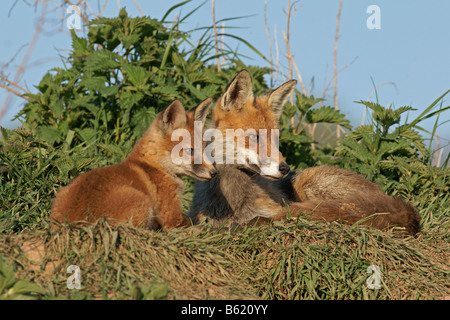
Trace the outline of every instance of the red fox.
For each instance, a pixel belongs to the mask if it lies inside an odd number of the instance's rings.
[[[204,124],[212,100],[208,98],[192,109],[186,112],[180,100],[175,100],[163,111],[158,115],[127,157],[122,163],[103,168],[96,168],[77,177],[72,184],[62,188],[57,194],[54,200],[51,212],[51,218],[57,221],[65,221],[72,222],[81,220],[90,222],[101,217],[106,217],[114,223],[131,221],[134,226],[142,226],[150,229],[171,228],[191,225],[189,220],[183,215],[180,200],[183,189],[183,182],[179,176],[186,175],[199,180],[209,180],[216,174],[215,166],[205,157],[200,164],[194,164],[193,140],[184,138],[182,142],[172,141],[172,133],[178,129],[186,129],[193,137],[194,133],[194,121],[200,121]],[[181,146],[182,152],[192,157],[190,163],[174,164],[171,159],[171,152],[176,145]]]
[[[217,170],[217,175],[209,181],[197,182],[192,203],[188,215],[195,224],[198,220],[201,215],[211,218],[214,227],[218,227],[224,223],[232,226],[246,224],[256,218],[270,218],[276,215],[286,214],[285,201],[285,196],[279,187],[271,181],[285,177],[290,169],[278,149],[277,140],[277,131],[279,127],[279,119],[284,105],[296,86],[297,80],[292,80],[285,83],[278,88],[262,96],[254,97],[250,75],[247,70],[242,70],[235,77],[215,104],[212,127],[227,138],[222,141],[216,139],[211,143],[214,147],[214,158]],[[239,148],[238,138],[245,137],[245,142]],[[264,157],[260,157],[263,149],[270,152]],[[228,135],[229,131],[240,132],[240,134]],[[258,146],[253,149],[249,148],[252,142]],[[216,150],[227,150],[222,154]],[[217,162],[225,157],[227,161]],[[239,152],[243,153],[244,157],[239,157]],[[206,150],[211,146],[207,145]]]
[[[246,162],[239,164],[234,163],[216,164],[217,175],[209,181],[197,182],[191,207],[188,215],[195,224],[201,215],[211,218],[213,227],[264,223],[285,218],[289,211],[294,216],[304,213],[316,220],[336,221],[351,224],[379,212],[363,223],[382,229],[394,225],[403,227],[408,234],[415,234],[419,229],[419,215],[412,205],[400,199],[388,196],[375,184],[353,173],[330,166],[317,167],[298,172],[291,172],[281,153],[272,151],[269,157],[270,167],[275,167],[273,163],[277,164],[275,172],[263,174],[264,163],[254,161],[250,164],[251,156],[245,158]],[[296,86],[296,80],[289,81],[278,88],[262,96],[253,97],[250,74],[245,70],[241,70],[233,79],[215,105],[213,127],[224,134],[228,130],[245,130],[256,129],[256,134],[247,134],[246,138],[256,140],[259,152],[263,144],[269,144],[273,147],[274,139],[261,139],[260,135],[261,129],[274,130],[278,129],[278,122],[284,105]],[[247,140],[244,147],[248,149],[250,144]],[[249,150],[248,154],[255,153]]]

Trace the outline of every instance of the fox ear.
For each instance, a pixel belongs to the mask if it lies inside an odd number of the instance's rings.
[[[240,110],[247,101],[251,99],[253,100],[253,95],[251,79],[249,72],[246,70],[242,70],[236,75],[232,81],[227,87],[225,91],[222,95],[220,99],[220,106],[222,110],[230,111],[234,108]]]
[[[278,117],[280,117],[283,110],[283,108],[287,100],[294,90],[296,86],[297,82],[297,80],[290,80],[285,83],[270,93],[268,103],[269,105]]]
[[[212,102],[212,98],[208,98],[201,102],[195,107],[189,110],[188,113],[193,113],[193,117],[194,121],[202,121],[202,124],[204,124],[210,108]]]
[[[182,103],[178,100],[174,100],[162,113],[162,126],[165,131],[172,131],[178,128],[181,128],[185,126],[187,121],[186,118],[186,112]]]

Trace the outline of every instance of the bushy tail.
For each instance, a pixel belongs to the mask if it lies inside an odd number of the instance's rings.
[[[420,217],[415,207],[401,198],[388,196],[383,194],[371,195],[365,195],[357,194],[343,200],[335,199],[324,200],[314,199],[303,202],[294,202],[290,203],[290,210],[293,215],[297,215],[305,213],[315,220],[337,221],[347,224],[353,224],[359,222],[379,229],[383,229],[395,226],[404,228],[405,232],[411,235],[413,235],[420,231]]]

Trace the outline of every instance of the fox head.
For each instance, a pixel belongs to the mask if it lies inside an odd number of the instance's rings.
[[[186,175],[198,180],[205,181],[211,179],[216,173],[215,167],[207,157],[201,157],[204,146],[201,140],[199,145],[195,145],[194,138],[201,134],[212,100],[209,98],[200,103],[195,107],[186,111],[180,100],[175,100],[156,117],[138,145],[140,145],[137,152],[147,159],[155,159],[168,170],[172,174],[179,176]],[[174,161],[173,153],[185,160],[181,162]]]
[[[250,75],[247,70],[242,70],[235,77],[222,94],[214,108],[214,125],[224,138],[224,146],[223,151],[226,157],[225,163],[229,163],[229,158],[234,156],[235,163],[240,168],[263,176],[267,178],[278,179],[283,177],[289,172],[289,168],[278,148],[279,130],[279,120],[285,103],[294,90],[297,83],[297,80],[290,80],[279,87],[261,96],[254,97]],[[234,145],[231,152],[228,148]],[[234,135],[230,136],[232,130]]]

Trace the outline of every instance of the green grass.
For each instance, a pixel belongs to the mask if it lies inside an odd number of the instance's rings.
[[[194,227],[166,232],[151,232],[125,225],[112,228],[103,220],[91,225],[63,225],[55,229],[46,228],[14,234],[4,234],[0,236],[0,251],[14,268],[16,280],[34,284],[40,288],[32,298],[97,299],[355,299],[441,299],[449,295],[449,270],[448,221],[442,225],[427,223],[422,233],[416,237],[403,238],[394,232],[385,232],[357,226],[317,223],[300,218],[259,227],[250,227],[238,232],[212,232],[205,223],[202,227]],[[68,290],[66,284],[69,276],[66,272],[68,265],[78,265],[81,270],[82,288],[78,290]],[[366,282],[370,275],[366,272],[369,265],[377,265],[381,270],[381,289],[368,289]],[[448,216],[450,210],[448,205],[440,208],[442,216]],[[431,204],[429,210],[435,210],[438,204]]]

